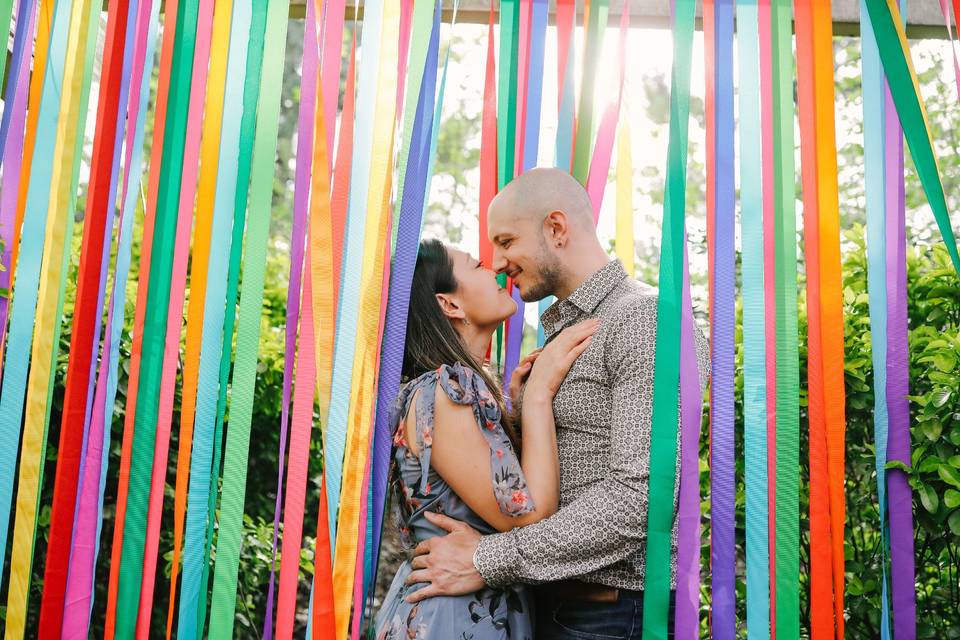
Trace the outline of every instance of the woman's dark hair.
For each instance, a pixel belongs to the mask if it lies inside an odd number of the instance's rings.
[[[420,245],[411,287],[402,375],[404,380],[412,380],[427,372],[436,370],[443,365],[461,364],[474,370],[484,381],[500,406],[503,425],[515,448],[519,450],[519,441],[505,406],[503,395],[500,387],[491,375],[471,353],[461,339],[448,317],[444,315],[436,298],[436,294],[448,294],[456,292],[458,284],[454,275],[452,260],[444,244],[439,239],[423,240]]]

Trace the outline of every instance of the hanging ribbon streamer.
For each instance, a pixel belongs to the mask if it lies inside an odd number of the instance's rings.
[[[17,202],[24,157],[24,128],[26,123],[28,82],[30,77],[31,57],[28,47],[32,40],[36,19],[37,3],[32,0],[21,0],[17,15],[17,24],[11,70],[4,96],[4,107],[0,130],[0,160],[3,170],[0,180],[0,259],[0,288],[9,294],[0,296],[0,369],[1,373],[7,321],[10,308],[9,292],[12,288],[13,256],[14,248],[19,242],[18,226],[14,226],[17,215]],[[31,82],[38,85],[42,84],[44,60],[46,56],[46,42],[41,42],[43,33],[49,34],[49,25],[44,29],[42,25],[37,40],[37,51],[35,55],[37,70],[33,75]],[[9,132],[11,126],[16,133],[7,145]],[[44,8],[49,8],[45,0]],[[28,144],[34,139],[30,136]]]
[[[58,79],[63,86],[50,183],[43,186],[49,189],[49,223],[46,227],[37,301],[37,317],[32,344],[23,423],[23,445],[21,450],[14,529],[9,574],[10,578],[5,631],[5,638],[20,638],[24,637],[40,492],[42,482],[56,361],[59,350],[62,311],[73,227],[73,215],[76,199],[86,119],[79,116],[87,112],[99,21],[93,16],[100,9],[89,1],[72,4],[63,78]]]
[[[687,144],[690,95],[690,69],[696,3],[689,0],[677,0],[673,28],[673,67],[671,77],[670,124],[657,314],[657,334],[650,460],[650,480],[647,522],[646,566],[644,596],[643,638],[658,639],[667,637],[671,541],[673,518],[673,494],[675,485],[678,412],[678,388],[680,377],[680,357],[683,250]]]
[[[479,260],[492,268],[493,246],[486,232],[488,207],[497,192],[498,158],[497,150],[498,146],[496,77],[494,26],[494,16],[493,3],[491,3],[489,15],[487,35],[485,73],[482,114],[481,119],[480,172],[479,197]]]
[[[55,11],[54,0],[41,0],[37,12],[37,32],[34,44],[33,68],[37,71],[31,74],[28,68],[24,73],[30,74],[30,82],[25,131],[20,168],[21,172],[18,188],[10,196],[10,206],[15,208],[9,263],[4,264],[9,268],[8,289],[14,283],[20,247],[20,239],[24,226],[34,154],[38,140],[38,128],[40,124],[41,101],[46,92],[46,73],[49,67],[51,72],[59,64],[62,72],[62,59],[58,62],[56,56],[51,60],[47,57],[54,49],[51,45],[51,35]],[[7,317],[3,316],[4,321],[0,326],[0,356],[4,356],[5,338],[9,329],[7,325]],[[26,66],[30,64],[28,51],[24,56]],[[55,88],[56,96],[55,100],[59,100],[59,88]],[[5,137],[3,150],[7,149]],[[56,117],[56,106],[52,116]]]
[[[557,18],[558,53],[558,120],[555,144],[555,166],[565,171],[572,171],[572,154],[575,124],[575,98],[574,75],[575,42],[573,38],[575,11],[574,0],[558,0],[556,12]],[[555,299],[552,295],[538,302],[538,313],[540,318]],[[538,323],[537,347],[542,347],[545,341],[542,323]]]
[[[844,424],[842,303],[835,133],[833,119],[834,89],[832,47],[832,19],[828,10],[799,4],[796,17],[799,101],[804,209],[805,258],[807,281],[810,489],[811,633],[819,637],[843,637],[843,530],[844,526],[843,479]]]
[[[212,127],[218,123],[215,117],[203,119],[205,107],[210,106],[209,111],[220,110],[216,101],[223,88],[225,49],[220,48],[215,60],[210,57],[214,18],[213,2],[203,0],[199,7],[186,129],[186,143],[183,155],[181,185],[178,197],[176,231],[162,362],[160,369],[159,398],[149,503],[148,507],[137,631],[138,638],[145,638],[149,633],[167,466],[175,387],[180,355],[180,341],[188,264],[205,266],[209,252],[209,241],[204,237],[209,226],[209,209],[198,219],[192,259],[190,253],[190,239],[195,201],[201,140],[208,139],[205,149],[209,162],[214,136],[220,132]],[[181,429],[178,451],[178,469],[189,461],[193,425],[185,431]],[[218,36],[228,41],[228,21],[231,8],[220,2],[217,18]],[[191,294],[203,299],[205,283],[198,283],[198,287]],[[207,77],[216,88],[207,95]]]
[[[288,320],[285,329],[285,353],[298,356],[285,358],[282,393],[277,482],[273,528],[271,565],[263,635],[266,640],[273,638],[273,617],[276,574],[276,560],[283,489],[283,475],[287,442],[294,361],[296,358],[299,370],[301,358],[297,351],[297,322],[292,320],[300,317],[301,333],[308,321],[301,314],[300,300],[307,235],[306,223],[310,185],[310,173],[314,142],[314,114],[316,107],[319,54],[316,11],[314,1],[306,2],[305,33],[302,63],[302,78],[298,118],[293,217],[291,236],[291,255],[285,316]],[[310,344],[303,347],[311,349],[310,357],[314,380],[309,384],[312,390],[316,375],[313,351],[313,308],[309,317]],[[306,299],[312,306],[312,299],[304,294]],[[297,450],[291,445],[291,457]],[[309,431],[307,445],[309,449]]]
[[[622,8],[620,27],[619,50],[619,76],[617,95],[616,99],[609,102],[604,111],[597,135],[597,139],[589,169],[586,186],[594,211],[594,224],[599,220],[600,209],[609,173],[610,162],[624,88],[624,78],[626,59],[626,43],[630,17],[629,8],[629,2],[625,1]]]
[[[343,461],[343,490],[338,517],[333,577],[337,633],[337,638],[345,638],[350,618],[351,590],[355,576],[359,532],[363,530],[360,513],[366,509],[361,496],[365,484],[375,397],[360,390],[375,388],[376,370],[381,334],[380,312],[382,304],[384,261],[388,246],[383,243],[389,226],[383,222],[389,220],[390,170],[393,154],[395,119],[396,67],[397,49],[394,35],[398,30],[399,6],[389,2],[384,5],[373,32],[381,37],[378,50],[379,72],[376,82],[375,102],[365,107],[358,96],[358,107],[376,110],[368,145],[356,140],[357,148],[364,153],[358,158],[366,168],[360,182],[352,178],[351,191],[358,196],[351,198],[347,258],[349,262],[354,250],[360,251],[357,261],[364,257],[358,273],[344,272],[344,289],[349,278],[357,282],[358,299],[351,307],[356,316],[346,321],[346,306],[342,307],[338,330],[354,325],[350,335],[356,344],[349,388],[349,408],[346,416],[347,438]],[[354,236],[354,221],[361,211],[368,222],[362,238]],[[333,400],[337,400],[336,376],[339,363],[335,362]],[[337,426],[331,403],[330,428]],[[342,335],[338,335],[336,357],[340,356]],[[361,62],[360,80],[364,80],[363,65],[366,53]],[[359,190],[365,182],[368,186],[366,191]],[[358,164],[355,157],[354,171]]]
[[[356,42],[354,33],[351,42],[343,109],[341,115],[338,151],[332,192],[329,198],[329,212],[320,209],[314,210],[311,216],[329,215],[332,249],[326,251],[319,243],[315,256],[322,258],[330,254],[329,277],[323,274],[317,265],[316,282],[321,283],[314,289],[316,316],[321,326],[317,333],[318,381],[321,426],[325,452],[337,320],[338,294],[340,286],[344,227],[353,157],[353,133],[356,92]],[[325,462],[321,478],[321,494],[318,514],[314,579],[311,585],[310,610],[308,616],[308,636],[326,638],[335,635],[332,565],[333,550],[329,525],[332,516],[328,507],[327,466]],[[315,173],[313,202],[323,204],[322,187]],[[322,286],[325,282],[332,294],[325,296]],[[322,173],[319,178],[329,183],[330,177]],[[329,319],[326,325],[322,324],[325,318]]]
[[[364,26],[361,47],[363,51],[358,72],[359,86],[356,103],[358,109],[353,144],[357,151],[353,158],[349,190],[355,196],[348,198],[341,277],[341,290],[360,291],[363,256],[363,241],[368,217],[361,194],[369,193],[371,154],[377,92],[377,74],[381,33],[381,4],[365,6]],[[339,300],[328,420],[325,435],[324,454],[327,489],[329,528],[331,539],[336,537],[340,496],[344,469],[351,468],[344,457],[348,439],[353,434],[348,432],[348,414],[354,367],[359,309],[359,297],[341,298]],[[341,596],[349,601],[349,591]],[[337,625],[345,624],[338,615]],[[393,73],[397,66],[391,62]],[[390,111],[396,105],[391,101]]]
[[[774,0],[771,10],[773,37],[772,56],[773,68],[774,162],[773,167],[775,206],[776,266],[775,273],[776,295],[776,500],[776,636],[782,640],[793,640],[799,637],[799,360],[797,333],[797,278],[795,197],[792,18],[791,5],[785,0]]]
[[[6,549],[10,511],[21,430],[30,348],[35,322],[43,245],[51,195],[54,149],[56,142],[70,22],[70,8],[58,3],[52,18],[48,61],[49,73],[43,73],[42,98],[36,101],[40,111],[33,130],[39,134],[33,141],[29,122],[26,139],[28,148],[24,153],[31,169],[21,178],[21,192],[29,179],[29,185],[23,206],[23,260],[20,266],[20,278],[15,282],[14,297],[11,306],[9,346],[6,354],[0,398],[0,441],[10,444],[0,450],[0,549]],[[12,255],[12,264],[16,264],[16,255]]]
[[[695,327],[690,290],[688,261],[686,249],[686,231],[684,231],[684,253],[680,356],[681,452],[678,521],[677,582],[676,594],[675,637],[682,639],[695,639],[699,637],[700,581],[700,549],[701,545],[700,524],[699,438],[701,428],[703,397],[694,335]]]
[[[198,24],[199,0],[189,0],[181,6],[177,16],[177,43],[171,75],[171,90],[167,116],[169,129],[165,134],[156,208],[156,216],[143,329],[143,347],[131,455],[130,475],[121,551],[116,614],[116,633],[123,638],[135,634],[144,561],[148,507],[153,471],[165,340],[171,296],[178,220],[178,201],[184,164],[188,117],[190,109],[191,77]]]
[[[223,111],[229,48],[214,48],[209,64],[209,92],[205,95],[203,128],[200,152],[200,175],[197,189],[196,222],[190,268],[190,293],[187,316],[185,351],[183,366],[177,466],[174,496],[174,539],[170,597],[167,619],[167,637],[171,632],[173,611],[176,601],[176,586],[180,562],[187,497],[188,482],[198,387],[198,374],[207,291],[208,271],[211,258],[212,229],[223,118]],[[204,34],[210,33],[212,42],[231,41],[232,0],[216,5],[210,30],[204,29]],[[168,320],[178,324],[175,337],[173,328],[168,327],[167,338],[171,347],[174,336],[179,343],[179,320],[172,313]],[[145,574],[141,602],[149,602],[148,593],[152,596],[152,582]],[[141,608],[141,628],[145,629],[150,615]],[[172,396],[164,395],[164,412],[172,401]],[[181,214],[187,201],[193,201],[181,194]],[[198,50],[197,59],[204,60],[206,53]],[[173,382],[165,378],[165,389]],[[187,192],[193,188],[191,179]],[[243,37],[234,33],[233,39]]]
[[[947,0],[940,0],[939,3],[947,32],[948,40],[953,56],[954,69],[957,86],[958,98],[960,98],[960,56],[958,56],[957,45],[954,40],[953,32],[951,27],[950,16],[950,9]],[[954,0],[955,6],[955,12],[957,0]],[[960,32],[957,36],[960,37]]]
[[[79,492],[75,529],[70,551],[70,559],[63,617],[63,636],[67,638],[84,638],[88,636],[97,551],[99,546],[107,461],[104,452],[110,449],[110,429],[106,427],[107,415],[112,416],[116,393],[121,333],[123,326],[126,286],[131,254],[134,208],[137,201],[145,122],[149,97],[150,74],[144,74],[145,60],[153,64],[159,3],[144,2],[138,5],[136,48],[134,55],[133,87],[128,105],[127,121],[137,123],[127,129],[127,151],[121,200],[122,204],[114,282],[108,316],[108,328],[104,345],[105,362],[98,374]],[[131,176],[138,176],[135,188],[129,189]]]
[[[203,468],[204,475],[209,473],[207,493],[207,532],[201,553],[203,558],[210,558],[214,531],[216,507],[219,490],[223,444],[223,431],[235,325],[244,231],[246,221],[248,186],[250,177],[257,116],[257,104],[262,72],[263,58],[262,53],[266,27],[267,5],[258,3],[253,14],[246,56],[246,73],[243,92],[244,111],[240,127],[240,159],[234,184],[233,227],[227,276],[226,307],[222,323],[222,332],[212,339],[221,340],[218,395],[216,406],[216,417],[213,425],[212,466]],[[202,633],[207,613],[207,598],[210,562],[202,561],[200,569],[200,586],[196,611],[198,627]]]
[[[108,220],[112,223],[114,213],[111,196],[115,196],[115,165],[118,161],[117,126],[122,89],[124,56],[129,4],[113,1],[108,11],[108,20],[89,183],[84,218],[83,233],[67,370],[48,543],[53,549],[69,549],[73,530],[75,506],[85,431],[89,383],[93,373],[91,363],[99,341],[99,331],[102,314],[101,274],[104,268],[104,244],[109,251],[109,237],[106,230]],[[39,632],[44,637],[61,631],[69,554],[47,554],[45,566]]]
[[[885,96],[886,229],[887,349],[886,363],[888,368],[886,394],[889,425],[887,460],[908,466],[912,464],[910,440],[908,324],[906,290],[906,256],[903,146],[900,126],[894,115],[892,96],[889,90]],[[893,638],[916,638],[916,604],[914,534],[912,511],[913,499],[907,475],[902,468],[891,468],[886,473],[889,508],[889,531],[893,616]]]
[[[149,283],[149,279],[144,272],[144,265],[149,265],[151,261],[162,155],[171,77],[171,69],[176,32],[173,26],[176,22],[179,2],[171,2],[165,9],[165,20],[169,27],[164,31],[155,107],[151,158],[148,166],[157,169],[149,171],[149,178],[140,251],[140,269],[129,363],[123,434],[108,586],[108,596],[104,635],[106,640],[112,640],[115,632],[117,602],[125,519],[133,451],[133,437],[143,344],[143,332]]]
[[[761,148],[760,84],[756,69],[759,52],[757,3],[751,0],[737,2],[736,14],[739,75],[741,240],[742,244],[743,334],[752,338],[743,340],[743,364],[746,538],[746,620],[748,633],[763,640],[770,636],[769,561],[767,516],[768,494],[767,463],[765,334],[764,317],[764,282],[773,275],[764,272],[762,167]]]
[[[408,101],[416,100],[416,108],[407,110],[414,115],[403,138],[406,143],[406,158],[402,154],[398,169],[399,204],[397,208],[396,240],[386,311],[377,398],[376,421],[374,429],[372,529],[374,537],[372,543],[374,555],[378,553],[388,486],[387,477],[392,447],[388,420],[389,408],[398,393],[406,332],[406,313],[409,303],[410,282],[415,264],[430,176],[427,172],[429,162],[440,26],[440,9],[433,0],[421,0],[414,8],[414,34],[425,33],[424,21],[429,20],[432,25],[421,57],[420,37],[413,43],[412,72],[408,77]],[[404,212],[418,203],[419,209],[407,211],[408,220],[404,220]],[[421,5],[427,5],[432,11],[419,13]],[[406,191],[406,174],[414,181]],[[416,93],[409,92],[416,85]]]
[[[248,453],[263,293],[263,285],[275,160],[284,49],[287,26],[288,0],[272,0],[268,5],[263,53],[262,74],[257,110],[258,114],[253,150],[249,206],[251,212],[244,252],[244,279],[239,312],[236,361],[233,378],[229,434],[225,450],[223,492],[221,498],[220,522],[209,632],[210,638],[231,638],[233,630],[242,524],[242,514],[246,483],[246,464]]]
[[[878,46],[880,57],[897,113],[920,180],[954,266],[960,272],[960,255],[951,225],[935,152],[932,141],[924,105],[920,96],[916,75],[913,69],[900,12],[893,0],[865,0],[874,37]]]
[[[9,25],[13,11],[13,0],[5,0],[0,6],[0,25]],[[17,26],[20,26],[19,21],[20,17],[25,16],[25,13],[20,10],[26,8],[26,3],[20,2],[18,6],[17,21]],[[0,62],[0,78],[4,78],[6,69],[6,55]],[[5,33],[9,34],[9,28]],[[12,68],[16,68],[15,63]],[[13,80],[12,77],[8,82]],[[0,147],[4,146],[0,143]]]
[[[222,345],[232,343],[232,323],[236,286],[236,275],[245,224],[247,187],[249,178],[267,6],[235,2],[232,7],[231,40],[227,70],[223,119],[220,135],[219,157],[211,234],[226,240],[212,244],[208,267],[208,288],[204,308],[192,452],[190,464],[183,556],[183,574],[177,632],[178,638],[192,638],[201,633],[206,616],[206,580],[209,562],[209,539],[214,517],[211,501],[215,504],[219,463],[211,464],[211,457],[219,446],[219,402],[224,392],[221,359],[225,357],[229,366],[229,353],[222,354]],[[175,574],[171,575],[171,600],[175,590]],[[172,608],[168,613],[168,634],[172,623]],[[243,106],[239,110],[230,106],[238,103]],[[229,332],[224,321],[230,321]]]
[[[735,277],[736,273],[735,238],[734,118],[733,63],[733,4],[731,0],[717,0],[705,14],[705,20],[712,18],[708,68],[708,103],[712,101],[712,146],[708,146],[707,178],[713,197],[708,200],[708,239],[711,262],[710,274],[712,379],[710,405],[711,514],[712,634],[714,638],[735,638],[736,632],[734,425]]]
[[[777,360],[776,335],[777,328],[775,267],[776,261],[776,195],[774,187],[774,144],[773,67],[772,0],[759,0],[758,13],[760,76],[760,123],[761,131],[762,187],[764,298],[765,303],[764,326],[766,368],[767,488],[767,526],[769,573],[769,626],[771,639],[776,640],[777,567],[776,556],[777,528],[776,487],[777,455],[776,442],[777,422],[776,383],[778,374],[776,364]]]
[[[874,375],[874,407],[873,420],[876,456],[875,469],[877,480],[878,506],[881,537],[881,609],[880,628],[882,640],[890,639],[887,561],[889,551],[888,547],[886,463],[888,432],[888,415],[886,395],[887,357],[887,288],[885,274],[886,266],[885,135],[885,104],[886,85],[876,43],[866,7],[861,2],[862,74],[866,214],[867,218],[867,242],[869,310],[872,342],[871,356]],[[903,135],[897,131],[897,139]]]
[[[585,45],[579,107],[577,113],[576,132],[574,144],[572,175],[583,185],[587,185],[593,141],[593,117],[597,66],[602,52],[603,38],[607,24],[609,0],[595,0],[584,14],[587,21],[585,32]]]
[[[615,253],[624,266],[631,278],[635,276],[635,252],[633,206],[633,169],[628,110],[624,110],[621,116],[617,138],[616,200],[616,218]]]

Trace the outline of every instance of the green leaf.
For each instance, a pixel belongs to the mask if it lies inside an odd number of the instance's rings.
[[[892,461],[888,461],[885,466],[885,470],[892,470],[897,469],[903,471],[908,474],[911,473],[911,468],[903,462],[898,460],[894,460]]]
[[[939,500],[936,492],[931,486],[923,485],[919,490],[921,502],[926,510],[931,514],[935,514],[939,507]]]
[[[941,464],[938,468],[938,474],[944,481],[960,489],[960,471],[946,464]]]
[[[939,408],[945,405],[949,399],[952,393],[950,389],[939,389],[931,394],[930,399],[935,407]],[[938,363],[938,369],[940,366]],[[954,364],[955,366],[955,359]]]
[[[960,455],[954,455],[949,458],[948,462],[956,469],[960,469]]]
[[[939,420],[927,420],[921,423],[921,428],[925,436],[932,442],[939,440],[942,432],[942,426]]]
[[[945,373],[949,373],[953,371],[956,366],[956,356],[952,353],[948,351],[946,351],[935,354],[934,359],[935,364],[939,370]],[[943,406],[941,404],[936,406]]]
[[[944,495],[944,503],[946,507],[952,509],[960,505],[960,491],[952,489],[948,489]]]
[[[949,527],[954,534],[960,536],[960,510],[955,510],[957,511],[952,512],[948,519],[948,523]]]

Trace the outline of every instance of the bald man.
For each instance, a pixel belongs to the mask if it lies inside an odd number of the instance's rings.
[[[534,525],[484,537],[468,526],[441,515],[426,514],[450,534],[423,542],[417,549],[409,582],[431,583],[412,594],[411,600],[475,592],[488,585],[495,587],[517,583],[537,584],[536,638],[540,639],[641,638],[642,625],[657,299],[655,292],[631,279],[619,261],[611,261],[596,235],[591,202],[582,186],[566,172],[554,169],[533,169],[516,178],[493,199],[488,212],[488,235],[494,247],[493,269],[511,276],[524,301],[533,302],[554,294],[558,299],[541,317],[548,341],[566,327],[593,316],[602,319],[591,345],[573,366],[553,400],[561,471],[560,511]],[[708,368],[708,348],[701,332],[696,332],[701,389],[705,388]],[[676,586],[676,517],[671,546],[671,589]],[[674,492],[674,514],[677,508],[678,483]]]

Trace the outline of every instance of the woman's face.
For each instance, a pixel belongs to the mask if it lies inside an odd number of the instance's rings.
[[[459,285],[455,297],[464,314],[466,320],[480,328],[495,327],[508,318],[516,311],[517,305],[505,288],[501,288],[493,271],[468,253],[448,247],[447,249],[453,264],[454,277]]]

